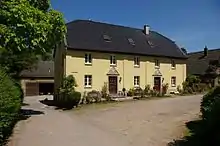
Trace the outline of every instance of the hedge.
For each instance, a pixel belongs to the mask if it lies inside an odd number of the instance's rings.
[[[220,134],[220,86],[217,87],[213,89],[203,97],[201,104],[201,108],[202,118],[203,124],[201,128],[202,129],[202,133],[199,134],[203,136],[200,138],[204,141],[202,142],[209,145],[220,145],[220,138],[219,140]]]
[[[12,79],[2,70],[0,68],[0,145],[3,145],[5,141],[10,135],[12,131],[14,125],[18,119],[21,106],[21,100],[22,94],[20,89],[19,88],[18,84]]]

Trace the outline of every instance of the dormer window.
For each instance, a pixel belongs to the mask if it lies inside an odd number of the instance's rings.
[[[147,41],[150,46],[153,47],[154,47],[154,44],[150,41],[149,40]]]
[[[111,38],[107,35],[103,35],[103,40],[104,38],[105,42],[111,42]]]
[[[135,44],[134,40],[132,38],[128,38],[129,43],[134,46]]]

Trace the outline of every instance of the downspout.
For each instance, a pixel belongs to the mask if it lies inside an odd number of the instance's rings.
[[[124,76],[124,65],[125,59],[123,59],[123,89],[124,87],[124,79],[125,81]]]

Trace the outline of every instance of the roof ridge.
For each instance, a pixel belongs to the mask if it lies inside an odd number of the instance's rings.
[[[203,53],[205,51],[201,50],[203,51],[191,52],[187,54],[194,54]],[[208,49],[208,51],[218,51],[219,50],[220,52],[220,48],[216,48],[218,49]]]
[[[129,26],[125,26],[121,24],[115,24],[108,22],[103,22],[91,20],[77,19],[72,21],[71,21],[65,24],[67,25],[78,21],[78,22],[82,21],[83,22],[90,22],[98,24],[102,24],[114,26],[119,27],[127,28],[131,29],[144,30],[140,28],[137,28]],[[153,31],[151,30],[150,30],[151,32]]]

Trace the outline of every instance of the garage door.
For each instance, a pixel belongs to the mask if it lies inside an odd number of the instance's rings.
[[[26,83],[26,96],[30,96],[39,95],[39,84],[37,83]]]

